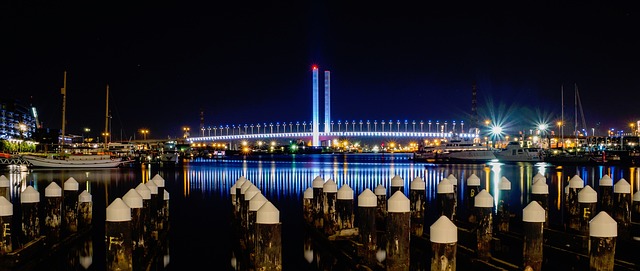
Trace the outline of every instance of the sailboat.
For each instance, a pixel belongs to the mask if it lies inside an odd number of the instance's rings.
[[[63,150],[65,138],[65,128],[66,122],[65,118],[66,112],[66,70],[64,73],[64,79],[63,88],[61,88],[61,94],[63,95],[62,118],[62,143],[57,154],[47,154],[43,156],[33,155],[21,155],[21,158],[29,162],[30,167],[47,168],[114,168],[122,165],[127,161],[124,161],[120,158],[115,159],[107,154],[76,154],[66,155]]]

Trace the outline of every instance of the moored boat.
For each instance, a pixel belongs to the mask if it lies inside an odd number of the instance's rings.
[[[537,148],[525,147],[521,146],[519,142],[509,142],[505,148],[495,153],[495,157],[501,162],[538,162],[543,161],[542,155],[543,151],[541,148]]]
[[[115,159],[108,155],[82,155],[56,156],[51,154],[46,156],[26,155],[21,155],[21,158],[27,161],[32,167],[61,168],[113,168],[118,167],[127,162],[119,158]]]

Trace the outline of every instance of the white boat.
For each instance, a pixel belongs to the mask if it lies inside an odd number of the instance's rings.
[[[178,164],[180,155],[178,150],[177,149],[176,142],[174,141],[168,141],[163,144],[160,155],[160,162],[167,165],[174,164]]]
[[[414,153],[414,160],[418,161],[437,162],[486,162],[496,158],[492,149],[479,143],[474,141],[474,139],[461,139],[455,138],[447,141],[438,146],[430,147],[425,148],[419,152]]]
[[[509,142],[505,148],[495,153],[497,159],[502,162],[538,162],[543,161],[543,152],[541,148],[533,148],[520,146],[519,142]]]
[[[74,155],[59,157],[51,154],[46,156],[22,155],[21,158],[29,162],[31,166],[40,168],[44,167],[49,168],[113,168],[121,166],[125,163],[121,158],[113,159],[108,155]]]

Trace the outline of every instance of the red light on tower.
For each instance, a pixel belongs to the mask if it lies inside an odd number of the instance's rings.
[[[317,65],[313,65],[312,68],[313,70],[317,70],[318,69]]]

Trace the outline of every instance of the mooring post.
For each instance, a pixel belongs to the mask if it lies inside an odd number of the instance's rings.
[[[47,241],[47,245],[51,246],[59,241],[61,236],[62,212],[62,188],[55,182],[51,182],[45,189],[45,211],[44,232],[46,236]]]
[[[386,259],[386,270],[409,270],[410,264],[410,218],[411,214],[410,209],[410,201],[399,189],[388,199],[387,236]]]
[[[62,236],[67,236],[78,231],[78,206],[79,184],[73,177],[69,177],[63,184],[63,211]]]
[[[578,200],[578,194],[580,190],[584,187],[584,182],[582,178],[575,174],[569,181],[569,188],[566,205],[568,214],[567,228],[576,232],[579,232],[580,228],[580,206]]]
[[[78,197],[78,230],[82,230],[86,229],[92,225],[92,206],[93,208],[92,200],[92,196],[87,190],[83,190]]]
[[[151,238],[157,241],[159,240],[157,224],[156,220],[158,219],[157,216],[158,211],[156,210],[159,208],[158,203],[159,202],[158,197],[159,197],[158,192],[157,186],[154,181],[149,181],[145,183],[145,184],[150,191],[149,207],[148,218],[150,230],[150,234]],[[155,246],[155,241],[154,244]]]
[[[453,186],[454,208],[453,206],[453,217],[455,218],[457,217],[458,209],[457,210],[458,204],[457,206],[458,200],[458,189],[457,191],[458,180],[455,176],[454,174],[450,173],[447,177],[447,178]],[[456,220],[451,220],[454,221]]]
[[[106,270],[133,270],[132,256],[133,254],[133,246],[131,234],[131,208],[120,198],[116,198],[106,209],[105,229],[106,261]]]
[[[330,236],[335,234],[337,229],[337,213],[336,209],[337,195],[337,185],[334,180],[330,178],[323,185],[323,201],[324,231],[325,235]]]
[[[457,238],[457,228],[454,223],[445,216],[441,216],[438,220],[430,226],[430,239],[432,248],[431,267],[431,271],[439,271],[443,270],[452,271],[456,271]]]
[[[255,266],[256,270],[270,270],[277,271],[282,270],[282,253],[281,230],[281,224],[279,218],[279,211],[269,200],[258,209],[256,216],[256,231]]]
[[[241,189],[242,185],[248,180],[243,176],[242,176],[237,179],[235,184],[234,185],[236,189],[235,196],[234,214],[236,215],[235,219],[239,222],[240,218],[240,203],[242,199],[240,198],[241,194]]]
[[[343,235],[347,236],[355,234],[354,230],[355,228],[354,221],[355,217],[354,212],[354,191],[349,185],[345,183],[338,189],[337,196],[336,208],[337,212],[336,219],[337,217],[337,231],[338,235]]]
[[[160,233],[165,227],[164,222],[165,222],[163,218],[165,209],[164,208],[164,199],[165,183],[165,179],[158,174],[157,174],[149,181],[155,183],[157,187],[157,193],[158,197],[156,199],[157,201],[156,206],[158,207],[155,214],[156,218],[156,223],[157,223],[156,227]]]
[[[600,211],[590,222],[589,231],[590,241],[589,239],[590,249],[589,247],[590,270],[595,271],[613,271],[614,267],[616,240],[618,227],[616,221],[612,218],[604,211]]]
[[[610,216],[614,217],[613,210],[613,205],[614,207],[613,200],[613,180],[607,173],[600,178],[599,183],[599,191],[598,195],[600,196],[599,210],[607,212]]]
[[[623,178],[622,178],[616,182],[614,186],[614,215],[613,217],[618,224],[618,234],[625,238],[629,236],[629,228],[631,220],[631,187],[629,183]]]
[[[531,200],[537,202],[545,211],[545,218],[544,227],[547,228],[549,223],[548,214],[549,209],[548,198],[549,191],[548,186],[546,182],[546,177],[542,177],[533,182],[531,189]]]
[[[164,193],[162,209],[163,209],[163,218],[162,216],[163,224],[162,222],[163,227],[164,228],[160,229],[164,231],[167,230],[169,226],[169,222],[170,198],[170,193],[165,189],[163,195]]]
[[[377,198],[376,217],[376,227],[378,231],[385,232],[386,230],[387,205],[387,192],[386,188],[381,183],[373,190]]]
[[[256,227],[255,225],[257,217],[257,212],[268,200],[262,193],[258,193],[249,200],[248,213],[248,229],[246,237],[246,251],[249,257],[249,263],[253,264],[255,259],[256,233]]]
[[[12,239],[11,234],[12,221],[13,211],[13,204],[3,196],[0,196],[0,256],[13,251]]]
[[[487,261],[491,258],[491,245],[493,234],[493,223],[492,221],[494,202],[493,198],[485,188],[474,198],[475,205],[474,205],[477,210],[478,217],[477,242],[477,256],[480,260]]]
[[[38,205],[40,201],[40,194],[33,188],[34,187],[30,185],[21,193],[20,198],[22,214],[22,234],[24,238],[23,244],[25,244],[36,239],[36,238],[40,236],[40,222],[38,210]]]
[[[0,196],[6,197],[4,198],[8,200],[11,201],[10,186],[10,180],[3,175],[0,175]]]
[[[425,217],[426,201],[426,196],[425,191],[426,185],[424,180],[419,177],[415,177],[410,184],[410,193],[409,197],[410,201],[411,219],[411,234],[415,236],[421,237],[424,232]]]
[[[120,199],[130,208],[131,214],[130,228],[131,234],[133,257],[133,269],[138,270],[143,270],[145,256],[146,246],[143,234],[144,223],[142,220],[143,199],[136,190],[132,188]]]
[[[580,233],[586,236],[589,232],[589,221],[594,217],[596,213],[597,197],[597,192],[589,185],[585,185],[578,194],[578,200],[580,207]]]
[[[631,234],[634,241],[640,241],[640,191],[636,191],[633,197],[632,209],[631,220]]]
[[[456,205],[454,195],[454,187],[448,178],[444,178],[437,184],[437,190],[438,214],[447,216],[451,221],[455,221],[455,213],[454,209]]]
[[[377,197],[371,190],[367,188],[358,197],[358,206],[359,228],[358,226],[359,240],[364,248],[364,258],[369,262],[373,262],[375,253],[377,246],[376,210],[377,204]]]
[[[143,183],[139,183],[135,189],[139,194],[142,198],[142,202],[143,206],[140,214],[142,223],[143,224],[142,229],[142,234],[145,245],[145,256],[148,255],[151,242],[152,238],[151,233],[151,223],[150,219],[151,215],[150,208],[151,195],[151,191],[147,185]]]
[[[404,195],[404,179],[399,175],[394,175],[394,176],[391,180],[390,195],[392,195],[397,191],[401,191]]]
[[[477,222],[477,218],[475,212],[473,212],[474,208],[474,198],[480,191],[481,185],[480,178],[473,172],[467,179],[467,187],[465,195],[465,200],[467,203],[467,209],[468,215],[467,222],[474,224]]]
[[[499,190],[499,195],[497,209],[497,228],[499,232],[509,232],[510,227],[510,223],[511,213],[509,207],[511,183],[506,177],[502,176],[498,184]]]
[[[313,194],[313,219],[315,228],[321,231],[325,230],[324,229],[324,196],[323,187],[325,182],[323,178],[317,175],[312,182]]]
[[[546,179],[546,178],[542,173],[538,172],[537,171],[536,175],[533,176],[532,180],[532,184],[536,183],[539,179]]]
[[[250,246],[253,244],[249,244],[249,237],[254,229],[252,228],[254,223],[251,220],[253,219],[249,216],[250,212],[249,210],[250,200],[259,194],[262,194],[260,189],[258,189],[255,185],[251,185],[244,193],[244,197],[242,209],[246,210],[246,214],[244,215],[245,219],[242,224],[241,235],[245,243],[245,250],[251,250]],[[255,222],[255,218],[254,219]]]
[[[531,201],[523,210],[523,231],[524,235],[523,240],[523,266],[524,270],[539,271],[542,269],[543,253],[543,229],[546,218],[546,210],[536,201]]]
[[[246,201],[246,196],[247,198],[246,192],[250,187],[255,186],[250,180],[246,180],[243,184],[240,191],[240,198],[239,202],[240,208],[239,207],[240,213],[240,223],[238,223],[242,226],[240,227],[241,235],[244,234],[244,229],[246,229],[246,225],[248,210],[247,211],[248,204],[247,206],[248,201]]]
[[[303,196],[303,214],[305,222],[310,225],[313,225],[313,189],[314,188],[310,187],[304,191]]]

